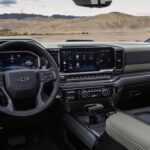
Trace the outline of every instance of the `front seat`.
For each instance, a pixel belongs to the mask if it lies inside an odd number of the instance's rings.
[[[107,119],[106,124],[106,133],[114,140],[118,143],[125,147],[126,149],[133,150],[150,150],[150,125],[147,124],[137,119],[131,115],[124,113],[120,112],[116,112],[118,113],[114,114]]]

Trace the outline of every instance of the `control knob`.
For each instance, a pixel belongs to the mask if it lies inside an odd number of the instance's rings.
[[[110,90],[106,88],[103,88],[101,94],[102,92],[102,96],[107,97],[110,95]]]
[[[87,99],[88,97],[88,92],[86,91],[82,91],[81,95],[83,99]]]

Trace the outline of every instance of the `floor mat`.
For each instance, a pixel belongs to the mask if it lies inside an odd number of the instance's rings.
[[[9,143],[6,139],[5,142],[1,143],[1,149],[4,150],[61,150],[58,145],[55,144],[48,136],[44,135],[45,136],[39,137],[35,140],[36,139],[32,138],[27,139],[25,143],[23,144],[22,144],[15,146],[11,146],[7,143]]]

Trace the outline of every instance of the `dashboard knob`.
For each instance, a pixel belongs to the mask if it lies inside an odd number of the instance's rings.
[[[110,90],[106,88],[103,88],[102,91],[102,96],[106,97],[110,95]]]
[[[87,99],[88,97],[88,92],[86,91],[82,91],[81,95],[83,99]]]

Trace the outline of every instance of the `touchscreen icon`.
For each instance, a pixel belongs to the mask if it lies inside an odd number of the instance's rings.
[[[77,53],[76,58],[76,60],[79,60],[80,57]]]
[[[87,59],[86,58],[86,54],[83,54],[83,60]]]
[[[69,70],[73,70],[73,68],[72,64],[69,64]]]
[[[94,58],[92,54],[90,55],[89,56],[89,60],[93,60]]]
[[[76,67],[80,67],[80,63],[76,63]]]

